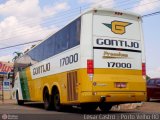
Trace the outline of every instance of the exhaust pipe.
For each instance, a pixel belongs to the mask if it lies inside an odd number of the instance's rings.
[[[100,98],[100,102],[105,102],[106,100],[106,96],[101,96]]]

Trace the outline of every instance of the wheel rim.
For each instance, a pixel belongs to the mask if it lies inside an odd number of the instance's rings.
[[[49,106],[49,96],[46,92],[44,99],[44,104],[46,108]]]
[[[44,101],[45,102],[45,106],[48,106],[48,101],[46,97]]]
[[[60,98],[58,93],[56,93],[54,97],[54,101],[55,109],[59,110],[60,106]]]

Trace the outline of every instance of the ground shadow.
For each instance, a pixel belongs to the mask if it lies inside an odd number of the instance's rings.
[[[117,111],[119,110],[115,111],[112,110],[108,112],[103,112],[98,109],[95,111],[82,111],[80,108],[80,107],[73,106],[72,108],[66,109],[62,111],[59,112],[62,112],[67,113],[82,114],[91,114],[89,115],[95,114],[93,115],[98,114],[115,114],[130,113],[138,113],[135,111],[126,111],[128,110],[121,111],[123,110]],[[31,102],[27,102],[22,106],[35,108],[40,109],[44,109],[44,107],[43,103],[35,103]],[[54,112],[54,110],[49,110],[52,111]]]

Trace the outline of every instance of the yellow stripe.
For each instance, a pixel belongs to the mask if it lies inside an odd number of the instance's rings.
[[[126,70],[122,69],[109,69],[105,68],[107,69],[97,68],[95,69],[94,70],[95,74],[111,74],[122,75],[126,74],[124,75],[142,75],[142,70],[130,70],[124,69]]]
[[[30,94],[31,100],[36,101],[43,101],[43,90],[44,86],[47,86],[51,95],[51,93],[53,85],[57,85],[60,91],[61,101],[61,103],[66,104],[76,103],[87,102],[97,102],[100,98],[101,94],[102,96],[104,95],[105,96],[110,93],[109,91],[115,92],[114,99],[110,98],[110,101],[120,100],[121,101],[129,101],[129,97],[127,97],[129,93],[130,94],[129,90],[133,94],[138,95],[136,99],[132,99],[132,101],[138,101],[145,100],[146,82],[143,78],[142,75],[142,71],[140,70],[132,70],[112,69],[95,69],[94,72],[93,81],[91,81],[88,74],[87,73],[87,69],[80,69],[74,70],[77,71],[77,84],[75,88],[77,90],[75,90],[78,94],[78,99],[77,99],[70,101],[68,100],[67,81],[67,74],[68,72],[65,72],[36,79],[32,80],[31,77],[31,73],[29,68],[27,68],[26,72],[28,80]],[[124,82],[125,80],[129,86],[125,89],[123,89],[115,88],[114,83],[115,82]],[[108,85],[109,86],[99,86],[93,87],[93,82],[95,81],[98,83],[102,84],[104,83]],[[97,91],[97,95],[93,96],[92,91]],[[125,100],[120,97],[123,92],[122,98],[124,96]],[[88,90],[89,94],[85,94],[84,95]],[[69,72],[73,72],[74,71],[69,71]],[[116,93],[117,95],[117,100],[116,97]],[[86,92],[82,92],[82,91],[86,91]],[[70,84],[73,82],[69,83]]]

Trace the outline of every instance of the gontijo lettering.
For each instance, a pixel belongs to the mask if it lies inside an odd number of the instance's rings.
[[[97,44],[100,45],[113,46],[121,47],[132,48],[139,48],[140,47],[138,42],[127,41],[121,40],[107,39],[97,38],[96,41]]]
[[[37,66],[39,67],[33,68],[33,75],[36,75],[44,73],[50,71],[50,63],[46,63],[48,64]]]

